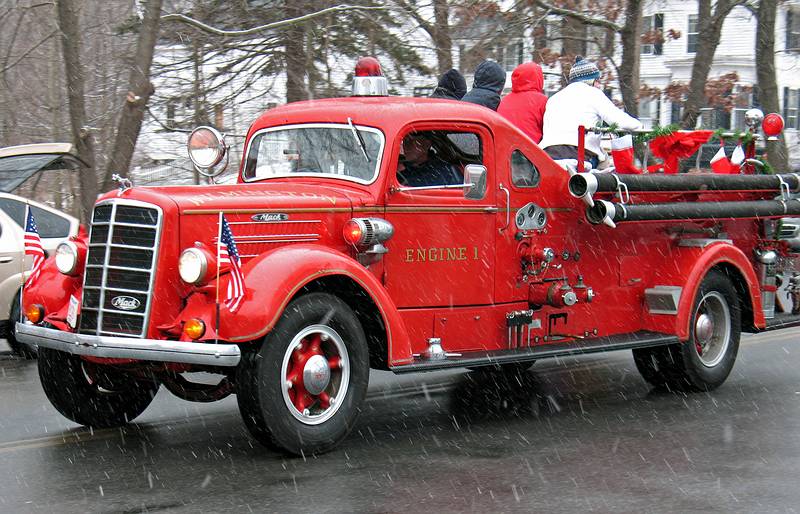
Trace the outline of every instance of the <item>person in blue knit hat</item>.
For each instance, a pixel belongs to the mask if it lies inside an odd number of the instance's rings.
[[[601,121],[610,124],[615,124],[622,130],[635,130],[643,128],[641,122],[616,107],[600,88],[600,71],[594,63],[578,55],[569,73],[569,84],[548,99],[543,120],[543,137],[539,146],[555,160],[577,158],[578,136],[578,128],[581,124],[586,127],[594,127]],[[585,140],[585,150],[586,160],[592,164],[592,168],[596,168],[599,162],[605,160],[607,156],[600,146],[600,134],[587,132]]]

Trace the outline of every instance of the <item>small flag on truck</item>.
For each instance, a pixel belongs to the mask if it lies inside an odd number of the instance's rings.
[[[231,277],[227,289],[226,297],[224,303],[231,312],[235,312],[238,308],[245,294],[245,288],[244,279],[240,265],[240,257],[229,225],[223,214],[220,213],[218,245],[218,265],[220,270],[223,264],[230,264]]]
[[[27,206],[27,211],[24,238],[24,254],[32,256],[33,262],[30,274],[23,287],[32,286],[38,278],[45,261],[45,256],[34,218],[30,206]]]

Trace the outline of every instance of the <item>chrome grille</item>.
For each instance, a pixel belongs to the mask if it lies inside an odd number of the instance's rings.
[[[79,332],[84,334],[135,337],[144,337],[146,332],[153,286],[158,243],[162,224],[162,211],[157,206],[130,200],[114,200],[96,206],[93,213],[84,283]]]
[[[779,239],[791,239],[795,237],[797,233],[798,229],[798,225],[790,223],[783,222],[780,228]]]

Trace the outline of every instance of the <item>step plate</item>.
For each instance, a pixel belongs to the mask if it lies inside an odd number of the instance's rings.
[[[415,359],[413,363],[391,368],[395,373],[417,372],[451,368],[497,365],[538,360],[544,358],[631,349],[672,344],[680,342],[676,336],[646,331],[587,339],[569,342],[555,343],[519,349],[470,352],[462,353],[458,356],[449,356],[444,360],[428,360],[420,358]]]

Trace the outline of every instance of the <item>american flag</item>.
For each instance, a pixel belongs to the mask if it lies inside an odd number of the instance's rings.
[[[23,287],[32,286],[38,278],[45,261],[45,257],[38,231],[30,206],[28,206],[26,223],[24,237],[24,251],[25,255],[31,255],[33,259],[33,263],[30,274]]]
[[[223,214],[220,214],[220,232],[218,242],[218,261],[220,269],[224,263],[230,264],[231,276],[228,285],[226,297],[224,303],[231,312],[235,312],[240,305],[245,293],[245,289],[244,278],[241,270],[239,254],[231,231],[228,223]]]

